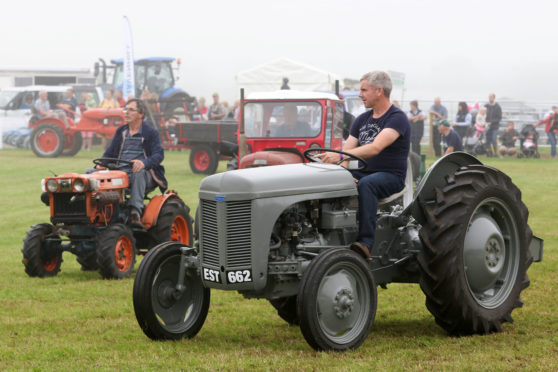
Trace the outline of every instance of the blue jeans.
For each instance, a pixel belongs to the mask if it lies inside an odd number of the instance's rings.
[[[136,209],[141,215],[144,207],[144,198],[146,191],[150,192],[156,188],[156,184],[153,179],[149,171],[145,169],[143,169],[136,173],[129,173],[129,178],[130,198],[128,201],[128,205]]]
[[[498,130],[498,126],[497,128],[489,127],[486,133],[486,141],[488,145],[492,144],[494,147],[495,149],[497,145]]]
[[[378,200],[389,196],[402,190],[404,186],[404,182],[397,176],[391,173],[383,172],[378,172],[370,174],[357,171],[351,171],[353,177],[359,180],[357,186],[359,194],[359,230],[357,240],[366,246],[371,250],[374,245]]]
[[[551,147],[551,157],[556,157],[557,153],[556,150],[556,146],[557,142],[556,141],[556,136],[552,129],[547,132],[548,140],[549,143]]]

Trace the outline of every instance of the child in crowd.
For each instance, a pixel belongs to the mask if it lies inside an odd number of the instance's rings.
[[[485,129],[486,125],[486,115],[487,111],[486,107],[481,107],[478,112],[476,117],[475,126],[475,131],[476,129],[474,136],[476,138],[480,138]]]

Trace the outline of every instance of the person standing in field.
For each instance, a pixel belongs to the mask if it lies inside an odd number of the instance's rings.
[[[420,143],[423,136],[424,128],[424,123],[426,116],[423,111],[418,108],[418,100],[414,100],[410,102],[410,110],[408,116],[410,122],[411,130],[411,147],[412,151],[419,155],[421,154],[421,150]]]
[[[495,94],[490,92],[489,97],[489,103],[485,105],[487,110],[486,121],[487,128],[486,135],[486,139],[489,149],[492,147],[492,152],[496,157],[497,151],[497,141],[499,125],[502,118],[502,110],[499,104],[495,102]]]
[[[432,117],[432,121],[438,121],[443,120],[448,118],[448,112],[445,106],[442,105],[440,97],[436,97],[434,100],[434,104],[430,107],[429,113]],[[432,135],[432,142],[435,154],[435,156],[441,156],[442,153],[441,148],[441,140],[439,132],[434,128]]]

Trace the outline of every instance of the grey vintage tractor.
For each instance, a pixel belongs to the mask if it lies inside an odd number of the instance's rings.
[[[454,153],[440,159],[430,168],[413,193],[412,177],[407,177],[406,191],[381,202],[378,211],[376,241],[369,260],[348,249],[357,236],[358,202],[357,188],[350,172],[338,165],[320,164],[316,162],[239,170],[209,176],[202,181],[199,192],[200,212],[197,222],[199,234],[195,248],[175,242],[164,243],[150,250],[141,263],[134,282],[133,301],[136,317],[141,328],[148,337],[156,340],[194,337],[201,328],[208,312],[211,289],[236,290],[247,298],[265,298],[276,308],[280,317],[291,324],[299,324],[304,338],[315,350],[341,350],[357,348],[363,343],[372,328],[377,306],[377,286],[385,287],[389,283],[419,283],[426,297],[426,305],[438,324],[452,335],[486,334],[501,331],[503,322],[512,322],[511,312],[522,305],[519,293],[529,285],[527,270],[531,263],[542,259],[543,241],[533,236],[527,222],[528,210],[521,200],[521,193],[508,176],[465,153]],[[313,155],[306,151],[305,156],[314,161]]]

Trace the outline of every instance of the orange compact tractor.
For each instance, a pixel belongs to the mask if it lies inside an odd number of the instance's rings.
[[[119,279],[129,277],[133,270],[137,253],[144,254],[152,247],[165,241],[177,241],[189,246],[193,244],[192,219],[189,214],[189,209],[174,190],[148,198],[140,224],[129,224],[127,203],[129,182],[127,173],[120,169],[130,164],[126,161],[106,158],[94,159],[93,164],[102,165],[108,169],[87,174],[68,173],[45,178],[42,183],[43,192],[40,199],[50,208],[51,223],[40,223],[31,227],[27,233],[22,251],[25,271],[31,277],[55,276],[60,270],[63,252],[68,251],[76,255],[83,270],[98,270],[103,277]]]

